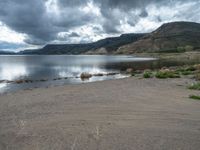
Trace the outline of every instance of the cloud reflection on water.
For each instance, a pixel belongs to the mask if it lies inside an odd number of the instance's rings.
[[[116,76],[95,76],[86,81],[82,81],[79,77],[81,73],[86,72],[92,74],[98,74],[100,73],[105,74],[114,72],[118,72],[129,67],[137,67],[141,68],[139,64],[143,65],[145,64],[149,64],[149,61],[152,61],[152,58],[137,58],[129,56],[78,56],[80,55],[74,56],[69,56],[65,55],[59,56],[46,56],[40,55],[42,56],[0,56],[0,80],[7,80],[11,81],[23,79],[34,81],[30,83],[18,84],[1,84],[0,93],[7,91],[14,91],[20,89],[24,89],[36,87],[45,87],[55,85],[71,84],[75,84],[85,82],[89,82],[120,78],[124,78],[121,74]],[[39,82],[44,81],[46,82]]]
[[[25,78],[23,77],[28,76],[28,72],[25,66],[23,65],[4,65],[0,67],[0,76],[2,80],[14,80],[20,78]]]
[[[80,74],[84,72],[88,72],[92,74],[104,73],[108,72],[104,69],[102,69],[97,66],[72,66],[68,67],[56,67],[54,68],[57,73],[59,77],[75,77],[80,76]]]

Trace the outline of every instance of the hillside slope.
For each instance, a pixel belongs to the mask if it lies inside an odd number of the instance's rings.
[[[117,51],[117,53],[127,53],[146,52],[174,52],[187,49],[195,49],[200,47],[200,25],[199,23],[187,22],[173,22],[171,23],[167,23],[163,25],[153,32],[145,36],[141,39],[133,43],[120,47]]]
[[[61,54],[75,54],[73,55],[80,54],[91,53],[93,52],[94,54],[98,52],[97,51],[102,49],[104,50],[99,53],[109,54],[114,53],[119,47],[127,44],[132,43],[138,40],[147,34],[124,34],[119,37],[105,38],[107,39],[100,40],[96,42],[85,44],[51,44],[47,45],[41,49],[37,50],[28,50],[20,52],[20,54]]]

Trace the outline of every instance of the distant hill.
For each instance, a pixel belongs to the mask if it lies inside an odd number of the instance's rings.
[[[170,23],[167,23],[163,25],[153,32],[145,36],[139,40],[130,44],[125,45],[119,48],[118,47],[117,53],[122,53],[122,54],[126,53],[130,54],[138,52],[179,52],[189,50],[200,49],[200,25],[199,23],[187,22],[174,22]]]
[[[80,54],[98,54],[96,53],[105,54],[114,53],[119,47],[127,44],[132,43],[138,40],[146,35],[147,34],[124,34],[119,37],[105,38],[107,39],[100,40],[96,42],[85,44],[51,44],[47,45],[41,49],[35,50],[29,50],[21,51],[20,54],[61,54],[75,54],[73,55]]]
[[[13,52],[3,51],[0,50],[0,55],[12,55],[17,54]]]
[[[72,55],[81,54],[129,54],[145,52],[160,52],[158,53],[167,52],[181,52],[195,50],[200,50],[200,24],[191,22],[173,22],[164,24],[156,30],[150,33],[138,34],[124,34],[119,37],[115,37],[103,39],[96,42],[85,44],[49,44],[42,48],[37,50],[26,50],[19,53],[20,54],[39,54],[37,55],[43,54],[47,55],[60,54],[74,54]]]

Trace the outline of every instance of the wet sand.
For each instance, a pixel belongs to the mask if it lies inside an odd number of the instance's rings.
[[[199,94],[199,91],[192,91],[187,89],[186,86],[194,81],[186,78],[176,79],[167,79],[163,80],[155,79],[147,79],[127,78],[125,79],[106,81],[76,85],[69,85],[63,86],[20,91],[15,93],[11,93],[0,96],[0,150],[162,150],[198,150],[200,146],[200,101],[191,100],[187,97],[191,94]]]

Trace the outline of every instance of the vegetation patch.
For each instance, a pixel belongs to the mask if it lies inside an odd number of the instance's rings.
[[[146,71],[143,73],[143,77],[146,78],[152,78],[153,77],[153,73],[150,71]]]
[[[189,98],[192,99],[196,100],[200,100],[200,96],[194,95],[190,95]]]
[[[155,76],[155,77],[160,79],[173,78],[180,78],[180,74],[174,71],[166,70],[167,71],[163,70],[164,71],[160,70],[162,71],[158,71]]]
[[[198,83],[196,83],[189,86],[188,89],[195,90],[200,90],[200,82]]]
[[[192,75],[194,73],[191,71],[182,71],[181,74],[184,75]]]
[[[183,74],[183,76],[192,75],[193,75],[193,76],[196,80],[200,80],[200,64],[195,64],[197,65],[189,65],[178,67],[169,67],[171,68],[164,67],[160,70],[156,71],[150,70],[143,71],[145,72],[139,70],[133,71],[133,69],[127,69],[127,71],[125,72],[130,72],[128,73],[132,75],[130,76],[134,76],[138,75],[138,74],[143,76],[143,78],[151,78],[155,77],[160,79],[173,78],[180,78]]]
[[[133,77],[136,75],[133,71],[131,74],[132,78]]]
[[[200,81],[200,73],[197,73],[195,76],[195,78],[196,80]]]
[[[176,69],[176,73],[178,73],[184,75],[190,75],[194,74],[194,73],[196,70],[197,69],[193,66],[187,66],[183,67]]]

